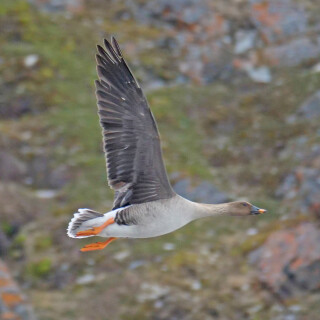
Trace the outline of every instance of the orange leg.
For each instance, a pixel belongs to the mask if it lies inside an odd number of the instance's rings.
[[[109,218],[105,223],[98,227],[94,227],[88,230],[80,231],[75,235],[77,236],[88,236],[97,235],[105,228],[109,225],[115,223],[114,218]]]
[[[114,237],[112,237],[106,240],[106,241],[89,244],[80,249],[80,251],[85,252],[89,251],[100,250],[104,249],[107,245],[116,239],[118,239]]]

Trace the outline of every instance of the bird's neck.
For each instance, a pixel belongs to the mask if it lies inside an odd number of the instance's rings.
[[[228,203],[218,204],[209,204],[197,203],[193,203],[194,211],[193,216],[194,214],[194,219],[213,216],[228,215],[229,213],[229,205]]]
[[[210,204],[196,203],[178,195],[173,198],[175,211],[180,213],[183,218],[188,220],[189,222],[200,218],[208,217],[212,216],[229,215],[230,211],[229,203],[217,204]]]

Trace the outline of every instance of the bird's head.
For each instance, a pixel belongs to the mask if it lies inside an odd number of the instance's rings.
[[[253,205],[248,202],[242,201],[236,201],[228,204],[229,206],[228,211],[230,215],[234,216],[238,216],[257,215],[268,212],[267,211],[267,210],[259,208]]]

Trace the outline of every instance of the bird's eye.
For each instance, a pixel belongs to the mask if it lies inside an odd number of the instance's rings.
[[[248,207],[247,203],[242,203],[242,205],[246,207],[247,205]]]

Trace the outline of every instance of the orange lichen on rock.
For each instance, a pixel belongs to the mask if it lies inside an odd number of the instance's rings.
[[[270,13],[269,6],[270,8],[270,4],[266,2],[261,2],[263,3],[257,3],[253,4],[252,9],[255,11],[256,15],[256,19],[260,21],[263,24],[267,26],[271,26],[274,28],[275,28],[278,22],[280,17],[279,16],[276,12]]]
[[[21,320],[21,318],[14,313],[12,312],[6,312],[2,314],[1,317],[2,320]]]
[[[0,260],[0,320],[34,320],[35,318],[31,307],[27,304],[25,299],[23,295],[20,291],[18,286],[13,279],[9,271],[4,262]]]
[[[8,272],[8,270],[6,266],[0,261],[0,272],[6,272],[4,273]]]
[[[0,278],[0,288],[3,287],[7,287],[13,284],[13,282],[8,278]]]
[[[269,237],[263,246],[255,251],[256,256],[252,255],[257,266],[258,277],[264,284],[282,297],[286,298],[298,293],[300,291],[311,290],[316,290],[320,285],[320,275],[319,271],[320,261],[320,249],[319,245],[320,237],[320,232],[312,223],[302,223],[295,227],[274,232]]]
[[[23,301],[23,299],[20,294],[16,293],[2,293],[1,296],[2,300],[8,307],[12,307]]]

